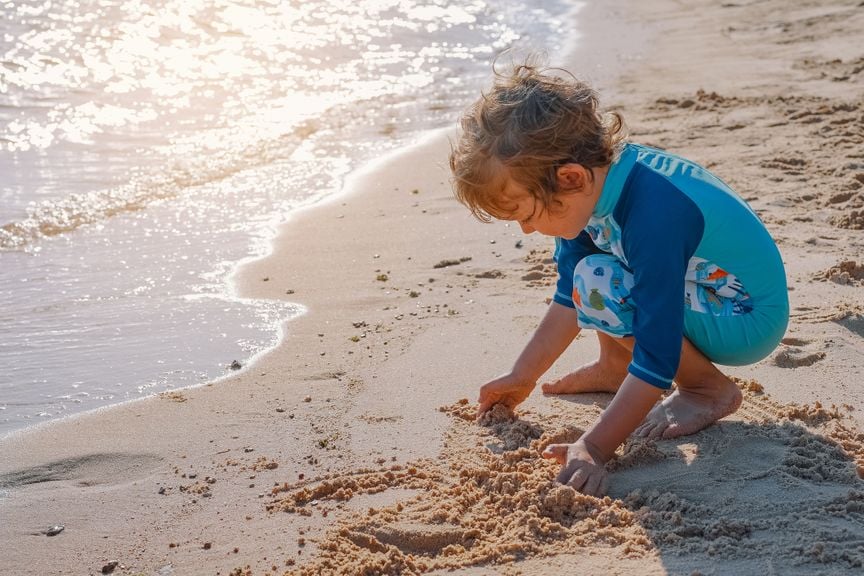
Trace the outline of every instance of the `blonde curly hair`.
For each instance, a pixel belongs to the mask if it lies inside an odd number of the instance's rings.
[[[590,170],[609,165],[627,137],[623,119],[618,112],[601,112],[596,91],[564,70],[544,68],[527,61],[504,73],[494,70],[495,78],[492,88],[467,109],[460,121],[461,132],[457,141],[451,144],[450,165],[455,196],[479,220],[485,222],[512,215],[517,205],[503,193],[509,177],[525,188],[548,210],[559,190],[556,172],[559,166],[570,163],[579,164]],[[565,77],[556,76],[556,72],[564,73]]]

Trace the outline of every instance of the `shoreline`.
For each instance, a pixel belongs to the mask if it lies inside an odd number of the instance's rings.
[[[240,278],[243,269],[256,262],[270,257],[275,248],[275,242],[282,230],[290,226],[295,219],[305,217],[305,213],[363,192],[355,182],[372,173],[384,169],[386,165],[397,160],[399,156],[410,155],[414,148],[418,148],[437,138],[447,138],[447,134],[453,131],[449,128],[432,128],[419,133],[410,144],[403,148],[394,148],[381,157],[364,163],[346,177],[340,191],[325,197],[313,200],[296,208],[282,224],[276,227],[274,233],[267,242],[267,249],[257,254],[253,254],[234,263],[224,282],[226,299],[239,301],[252,300],[259,302],[272,302],[272,299],[251,297],[241,293],[240,287],[246,280]],[[303,303],[281,298],[277,302],[290,304],[298,308],[296,315],[276,322],[276,342],[263,348],[244,360],[241,368],[193,385],[180,387],[94,408],[26,426],[0,434],[0,443],[20,435],[37,434],[49,427],[62,425],[77,418],[91,417],[122,406],[150,400],[161,395],[217,385],[243,375],[246,371],[253,370],[262,358],[275,351],[282,345],[291,323],[308,313],[308,309]]]
[[[580,497],[569,504],[600,518],[618,518],[618,524],[583,524],[551,487],[552,467],[528,458],[530,473],[509,468],[499,453],[509,440],[528,446],[572,426],[587,427],[610,397],[602,394],[555,398],[534,393],[520,412],[522,426],[485,429],[463,419],[480,383],[509,367],[546,306],[554,276],[547,240],[502,223],[482,226],[451,198],[446,167],[446,129],[355,175],[351,189],[299,213],[274,237],[272,252],[237,269],[235,290],[243,297],[282,298],[288,281],[307,312],[287,323],[280,344],[227,379],[114,407],[12,439],[0,438],[0,508],[9,521],[0,526],[0,539],[9,543],[9,563],[22,574],[97,573],[107,562],[119,561],[118,574],[252,571],[256,574],[322,568],[334,549],[352,560],[354,568],[384,561],[374,547],[339,538],[337,527],[388,543],[404,562],[412,545],[438,551],[423,560],[467,573],[551,573],[580,567],[623,574],[690,574],[695,570],[764,573],[766,557],[793,575],[819,567],[851,574],[864,556],[857,548],[838,553],[830,538],[857,527],[847,516],[830,516],[814,487],[840,500],[861,486],[847,474],[864,452],[854,434],[846,439],[846,454],[828,451],[864,414],[864,391],[859,390],[863,308],[855,303],[864,287],[854,267],[846,285],[829,271],[864,247],[864,231],[836,224],[858,196],[831,203],[857,172],[843,173],[843,142],[813,131],[821,124],[800,122],[821,108],[824,126],[839,126],[864,140],[847,120],[863,110],[842,108],[863,94],[860,82],[826,80],[799,62],[818,48],[829,56],[854,54],[860,15],[842,16],[851,3],[828,3],[805,33],[825,35],[823,43],[804,42],[796,17],[778,0],[751,6],[716,7],[706,1],[684,14],[672,1],[630,10],[624,2],[585,6],[583,44],[595,45],[603,60],[578,50],[566,60],[590,59],[599,77],[593,77],[607,106],[623,108],[634,139],[684,152],[728,180],[766,221],[787,262],[794,312],[786,344],[754,367],[727,371],[741,379],[747,398],[740,413],[693,437],[641,447],[621,459],[611,502]],[[500,540],[444,553],[440,543],[463,532],[440,532],[456,522],[464,532],[481,510],[469,507],[454,521],[447,510],[492,465],[520,480],[506,510],[490,504],[506,500],[508,493],[481,493],[505,539],[523,551],[501,565]],[[535,522],[563,522],[573,538],[536,540],[512,523],[542,495],[556,505]],[[740,29],[766,15],[790,19],[786,38],[728,37],[727,28]],[[821,176],[815,200],[801,197],[806,175],[790,173],[788,148],[806,151],[808,167]],[[549,379],[593,358],[595,339],[582,336],[549,373]],[[663,43],[605,51],[598,39],[638,31]],[[755,47],[786,57],[733,75],[737,61]],[[814,521],[799,509],[824,518],[822,557],[794,547],[816,531]],[[321,492],[313,504],[298,495],[326,483],[352,492],[343,501]],[[792,456],[825,469],[816,480],[786,463]],[[696,536],[680,535],[663,514],[664,502]],[[66,530],[47,541],[33,535],[59,522]],[[708,57],[715,69],[686,74]],[[412,469],[426,476],[421,483],[399,474]],[[799,89],[802,95],[786,100],[786,92]],[[855,499],[838,504],[855,510]]]

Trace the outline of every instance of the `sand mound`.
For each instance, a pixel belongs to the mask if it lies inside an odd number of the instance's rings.
[[[420,461],[411,466],[336,474],[301,485],[284,484],[274,489],[268,510],[303,514],[326,513],[328,503],[341,502],[358,494],[407,487],[421,492],[410,500],[349,515],[318,541],[318,554],[288,574],[415,574],[473,566],[499,565],[599,548],[607,550],[604,557],[641,558],[686,554],[728,560],[773,557],[785,573],[809,573],[815,563],[828,570],[864,567],[864,543],[859,536],[864,528],[864,485],[858,475],[864,467],[864,436],[846,423],[841,412],[833,408],[778,406],[765,396],[757,382],[739,382],[746,395],[740,414],[746,421],[723,422],[698,434],[673,441],[633,441],[624,446],[610,465],[612,493],[602,499],[586,496],[554,481],[559,466],[538,456],[549,443],[573,441],[583,432],[555,415],[538,422],[530,412],[515,415],[505,409],[494,409],[478,422],[473,421],[475,407],[465,400],[440,409],[454,418],[440,459]]]
[[[832,218],[832,222],[836,227],[854,230],[860,230],[864,229],[864,210],[852,210],[847,213],[838,215]]]
[[[840,262],[840,263],[826,270],[815,275],[814,278],[823,281],[831,281],[843,285],[857,285],[864,284],[864,264],[859,264],[853,260]]]

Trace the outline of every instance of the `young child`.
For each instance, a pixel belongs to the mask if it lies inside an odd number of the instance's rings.
[[[608,486],[604,465],[630,434],[652,438],[668,438],[695,433],[737,410],[741,402],[740,390],[712,364],[747,365],[766,357],[782,339],[788,322],[789,307],[784,267],[776,245],[754,211],[721,180],[697,164],[667,152],[625,141],[620,114],[600,112],[596,93],[584,83],[523,64],[507,75],[497,73],[494,85],[461,118],[461,134],[450,155],[456,197],[482,222],[498,219],[518,222],[524,232],[554,236],[558,279],[552,304],[509,373],[488,382],[480,389],[479,414],[500,403],[512,409],[528,397],[536,383],[582,329],[595,329],[600,345],[599,358],[554,383],[542,385],[544,393],[616,392],[615,396],[597,422],[575,443],[549,446],[543,455],[563,464],[557,480],[587,494],[602,495]],[[677,388],[655,406],[674,381]]]

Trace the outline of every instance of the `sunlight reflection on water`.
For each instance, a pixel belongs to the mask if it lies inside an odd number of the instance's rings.
[[[291,303],[237,300],[225,282],[237,261],[266,251],[270,240],[291,211],[341,189],[343,178],[362,163],[412,141],[422,130],[448,125],[488,80],[490,59],[507,47],[542,48],[560,40],[562,15],[570,7],[563,0],[536,7],[520,2],[382,0],[326,1],[132,0],[0,1],[0,268],[0,356],[7,368],[0,374],[0,433],[38,421],[214,378],[235,358],[244,359],[277,342],[280,324],[300,309]]]

